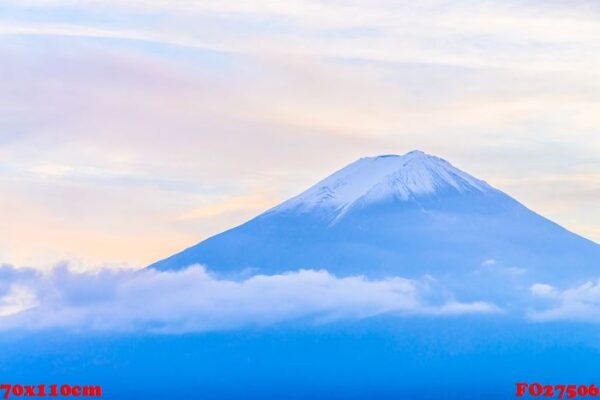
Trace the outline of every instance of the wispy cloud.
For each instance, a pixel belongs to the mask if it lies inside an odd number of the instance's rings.
[[[572,321],[588,323],[600,323],[600,280],[589,281],[579,286],[562,290],[551,285],[538,283],[533,285],[530,289],[533,295],[545,301],[544,307],[540,309],[530,312],[530,317],[536,321]]]
[[[488,302],[460,302],[454,299],[435,303],[427,298],[426,282],[404,279],[399,277],[382,280],[371,280],[358,276],[339,278],[325,271],[303,270],[277,275],[259,275],[238,281],[215,278],[198,266],[175,272],[116,270],[77,273],[63,267],[44,273],[37,271],[3,266],[0,271],[3,278],[0,290],[0,330],[38,330],[57,328],[81,331],[114,331],[191,332],[267,326],[279,323],[301,320],[309,324],[346,320],[354,320],[384,314],[406,317],[417,315],[450,316],[478,313],[498,313],[500,308]]]

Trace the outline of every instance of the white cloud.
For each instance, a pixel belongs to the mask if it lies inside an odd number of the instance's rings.
[[[540,310],[532,311],[529,317],[536,321],[571,321],[595,323],[600,323],[600,279],[595,281],[589,281],[579,286],[567,289],[561,291],[553,286],[545,284],[535,284],[531,286],[530,291],[536,296],[551,302],[550,307]]]
[[[483,261],[478,269],[474,271],[476,274],[487,273],[500,274],[508,276],[516,277],[525,274],[527,271],[527,269],[514,266],[505,267],[501,265],[502,263],[497,260],[493,258],[488,258]]]
[[[492,313],[500,311],[495,305],[483,302],[462,303],[452,299],[440,305],[427,300],[427,283],[398,277],[381,280],[369,280],[361,276],[339,278],[325,271],[305,270],[270,276],[258,275],[239,281],[215,278],[199,265],[177,272],[117,270],[77,273],[63,266],[46,273],[25,269],[17,269],[5,266],[0,271],[4,278],[0,293],[0,330],[39,330],[49,328],[63,328],[73,330],[183,332],[221,330],[252,326],[263,326],[301,319],[315,324],[345,319],[359,319],[387,313],[399,316],[421,315],[444,316],[477,313]]]
[[[7,294],[0,298],[0,317],[3,317],[17,314],[32,308],[38,305],[35,294],[30,288],[19,285],[12,285]]]
[[[552,285],[537,283],[533,285],[532,285],[530,289],[531,293],[536,296],[541,297],[546,297],[553,298],[557,296],[557,290]]]
[[[472,313],[493,313],[502,312],[502,310],[493,304],[486,302],[480,301],[468,303],[463,303],[455,301],[451,301],[444,304],[439,307],[431,309],[431,313],[435,315],[458,315]]]

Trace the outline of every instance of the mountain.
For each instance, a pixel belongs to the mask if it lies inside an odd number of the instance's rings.
[[[162,270],[177,270],[199,262],[219,274],[230,275],[249,273],[271,274],[302,268],[325,269],[341,276],[359,274],[374,278],[389,276],[420,277],[427,275],[461,282],[468,278],[474,286],[481,277],[519,278],[515,282],[536,281],[578,282],[594,274],[600,267],[600,245],[574,234],[530,210],[511,197],[486,183],[458,169],[443,159],[418,151],[403,154],[361,158],[314,185],[307,190],[241,225],[217,235],[150,266]]]

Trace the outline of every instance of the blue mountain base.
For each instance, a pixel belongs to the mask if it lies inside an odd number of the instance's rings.
[[[600,337],[596,328],[588,325],[560,324],[530,324],[508,318],[486,317],[467,317],[437,320],[425,318],[400,319],[381,317],[358,322],[331,324],[326,326],[282,326],[266,329],[249,329],[233,332],[178,335],[134,335],[66,334],[62,332],[22,335],[2,335],[0,343],[3,353],[0,363],[2,382],[29,384],[48,383],[101,384],[106,399],[308,399],[504,399],[515,398],[515,382],[554,384],[600,384]]]
[[[569,231],[533,212],[502,192],[486,193],[439,193],[437,197],[425,197],[411,203],[393,199],[373,206],[348,210],[342,219],[333,224],[322,214],[300,213],[295,210],[283,212],[268,212],[240,226],[215,236],[151,266],[161,270],[179,270],[195,263],[208,266],[212,273],[230,280],[256,274],[276,274],[301,268],[326,270],[339,277],[361,275],[374,279],[399,276],[416,280],[428,276],[464,301],[491,301],[504,308],[515,302],[523,304],[531,300],[529,289],[534,283],[546,283],[561,287],[577,286],[599,275],[600,246]]]

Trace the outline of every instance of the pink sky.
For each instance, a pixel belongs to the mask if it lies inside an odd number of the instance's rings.
[[[120,264],[140,267],[239,223],[301,191],[333,171],[362,156],[419,149],[444,157],[459,167],[516,197],[529,207],[560,224],[595,241],[600,241],[600,145],[598,103],[600,96],[600,27],[596,22],[600,11],[590,2],[526,2],[517,8],[510,2],[340,2],[290,1],[251,3],[241,1],[221,2],[92,1],[84,7],[73,1],[8,1],[0,5],[0,162],[0,208],[4,210],[0,235],[0,262],[45,267],[64,259],[95,266]]]

